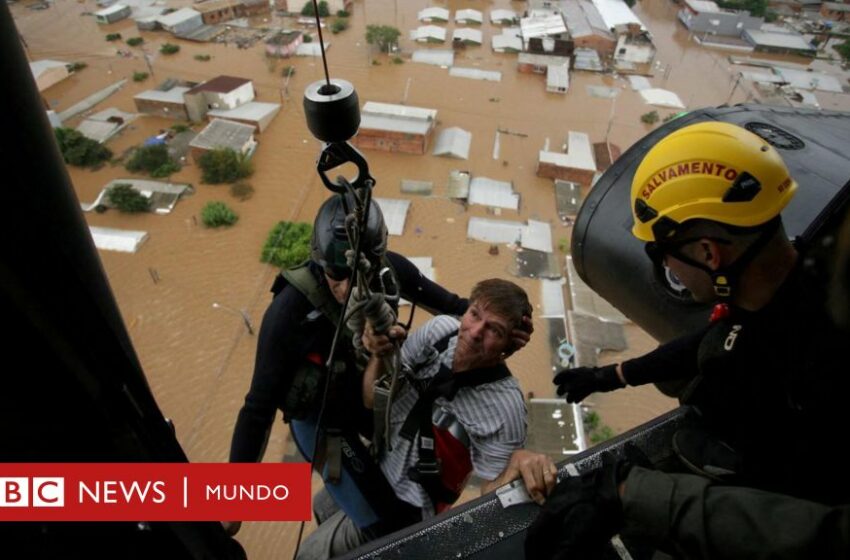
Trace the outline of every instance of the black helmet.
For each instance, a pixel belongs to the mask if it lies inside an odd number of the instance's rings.
[[[351,248],[345,229],[345,219],[348,211],[354,208],[353,200],[350,194],[344,195],[335,195],[325,201],[320,208],[314,222],[311,246],[311,258],[325,270],[331,277],[341,279],[351,275],[344,253]],[[377,203],[371,200],[367,225],[359,247],[369,261],[376,264],[385,253],[387,246],[387,230],[382,213]],[[342,203],[345,196],[345,204]]]

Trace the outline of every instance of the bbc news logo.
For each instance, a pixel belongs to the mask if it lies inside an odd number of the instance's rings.
[[[64,489],[65,481],[63,477],[0,477],[0,507],[64,507],[65,501]]]
[[[236,519],[246,521],[298,521],[311,519],[311,479],[309,463],[274,464],[148,463],[120,463],[20,464],[0,463],[0,521],[212,521]]]

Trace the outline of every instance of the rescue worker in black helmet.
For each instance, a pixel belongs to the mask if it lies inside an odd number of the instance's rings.
[[[269,435],[277,410],[281,410],[302,455],[310,461],[317,454],[315,465],[327,481],[326,488],[338,503],[361,504],[359,511],[346,511],[361,531],[373,538],[407,525],[418,518],[418,512],[400,502],[375,465],[360,436],[372,436],[372,416],[362,405],[361,392],[362,371],[358,369],[352,347],[350,334],[341,336],[330,373],[331,378],[317,453],[313,449],[324,383],[325,367],[341,307],[351,275],[346,265],[345,252],[350,249],[345,223],[354,200],[336,194],[323,203],[315,219],[310,260],[299,267],[282,271],[272,287],[274,297],[264,316],[259,334],[255,367],[250,387],[238,416],[232,440],[230,462],[256,462],[262,460]],[[428,279],[405,257],[387,250],[387,231],[379,206],[372,201],[367,225],[361,233],[360,250],[375,266],[384,271],[383,280],[398,287],[401,297],[429,311],[458,316],[465,312],[469,301],[451,293]],[[528,334],[515,332],[519,347],[528,341]],[[239,522],[229,522],[225,524],[232,534],[239,529]]]
[[[843,355],[846,338],[830,319],[824,304],[824,288],[805,271],[801,250],[788,240],[779,215],[798,187],[775,149],[759,136],[729,123],[709,122],[682,127],[651,147],[634,175],[631,194],[635,236],[645,242],[648,255],[656,265],[669,268],[699,301],[717,302],[705,329],[680,337],[639,358],[604,367],[567,369],[555,376],[559,394],[576,403],[593,393],[653,382],[681,379],[691,382],[679,399],[698,408],[703,426],[677,431],[671,444],[685,469],[717,482],[735,483],[829,505],[850,503],[850,482],[845,472],[842,447],[833,438],[850,427],[844,407],[850,384]],[[691,503],[697,505],[687,523],[702,523],[696,513],[711,514],[706,486],[682,480],[682,494],[676,494],[676,484],[631,463],[613,464],[559,484],[528,536],[525,550],[536,558],[593,557],[613,534],[638,524],[647,536],[658,539],[660,535],[645,529],[670,527]],[[749,517],[718,505],[719,517],[711,521],[731,527]],[[702,536],[707,551],[721,544],[746,548],[746,531],[722,535],[742,542],[714,544]],[[753,493],[753,505],[774,503]],[[690,525],[680,532],[698,533],[703,529]],[[748,493],[738,493],[735,499],[749,500]]]

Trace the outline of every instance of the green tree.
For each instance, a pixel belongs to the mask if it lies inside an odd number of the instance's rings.
[[[301,263],[308,259],[310,254],[310,243],[312,232],[312,226],[308,223],[281,221],[273,227],[263,247],[260,262],[269,263],[279,267],[291,267]]]
[[[134,72],[133,75],[133,81],[136,82],[140,82],[146,80],[149,76],[150,75],[146,72]]]
[[[172,159],[168,152],[167,146],[163,144],[148,146],[144,146],[137,149],[125,166],[128,171],[135,172],[147,172],[153,177],[157,178],[166,177],[175,172],[179,171],[180,167],[178,163]]]
[[[112,186],[108,191],[106,195],[108,202],[122,212],[131,213],[147,212],[150,208],[150,200],[127,183],[119,183]]]
[[[198,54],[193,57],[193,58],[198,61],[210,61],[212,57],[208,54]]]
[[[254,190],[253,186],[249,183],[243,181],[239,181],[232,184],[230,188],[231,195],[241,201],[245,201],[249,199],[253,196]]]
[[[101,144],[84,136],[79,132],[73,129],[60,127],[54,130],[55,136],[64,160],[68,164],[81,167],[89,167],[94,166],[112,157],[112,152]]]
[[[251,162],[245,154],[239,153],[230,148],[219,148],[205,152],[198,161],[202,171],[202,179],[204,183],[214,184],[225,183],[232,183],[240,179],[250,176],[253,172],[253,167]]]
[[[347,19],[343,18],[339,18],[334,21],[331,26],[331,30],[333,34],[336,34],[347,29],[349,25]]]
[[[833,48],[839,53],[843,60],[850,60],[850,40],[846,40],[840,44],[834,45]]]
[[[366,40],[368,44],[377,46],[380,51],[388,51],[390,47],[395,46],[401,33],[397,28],[385,25],[367,25],[366,34]]]
[[[138,46],[142,44],[143,44],[144,40],[142,37],[132,37],[134,38],[130,38],[125,41],[127,45],[132,46]]]
[[[106,41],[111,42],[121,40],[122,37],[120,33],[112,33],[106,35]]]
[[[660,118],[658,112],[654,110],[644,114],[640,117],[642,123],[652,125],[658,122]]]
[[[164,43],[160,48],[160,53],[167,55],[176,54],[180,49],[181,46],[169,43]]]
[[[301,11],[301,15],[306,16],[315,16],[315,11],[312,0],[308,0],[303,6]],[[326,17],[330,15],[329,7],[325,0],[322,0],[318,2],[319,17]]]
[[[202,208],[201,215],[202,221],[205,226],[210,228],[233,225],[238,220],[238,215],[223,202],[215,201],[210,201]]]

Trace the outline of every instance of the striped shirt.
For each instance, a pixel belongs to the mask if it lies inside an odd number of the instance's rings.
[[[527,413],[521,390],[516,379],[512,376],[494,382],[473,387],[461,387],[452,401],[439,396],[434,405],[437,412],[454,416],[460,423],[470,440],[471,460],[475,474],[488,481],[498,477],[506,466],[512,453],[524,446],[527,428]],[[380,464],[382,471],[400,499],[422,508],[425,516],[433,515],[434,509],[430,499],[424,489],[407,476],[408,469],[418,462],[418,437],[412,443],[400,436],[401,427],[420,395],[412,383],[405,383],[393,401],[390,417],[390,440],[392,451],[384,453]],[[406,375],[419,379],[427,379],[436,376],[441,363],[451,368],[457,343],[457,335],[451,338],[445,350],[440,355],[433,345],[459,328],[459,320],[448,316],[437,316],[411,334],[402,346],[402,359]]]

